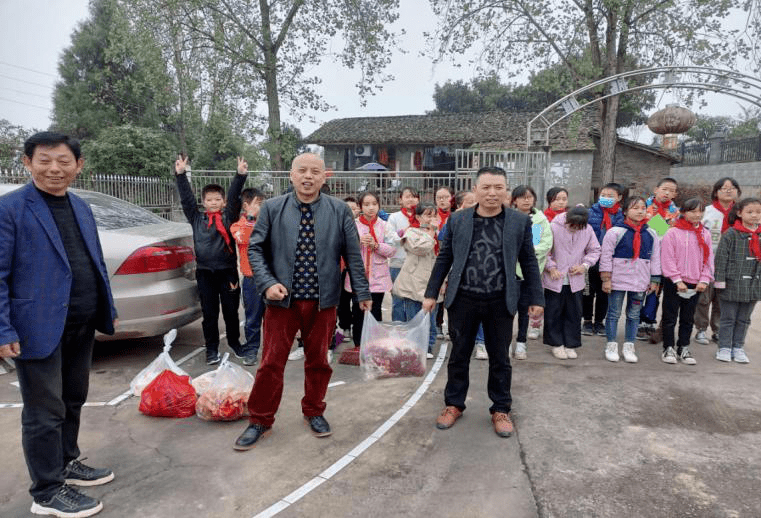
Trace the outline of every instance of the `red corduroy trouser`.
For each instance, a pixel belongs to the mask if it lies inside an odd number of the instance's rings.
[[[297,331],[301,329],[301,337],[304,343],[305,361],[304,365],[305,377],[304,388],[305,394],[301,402],[303,414],[308,417],[323,415],[326,407],[324,400],[332,373],[332,369],[327,360],[327,350],[336,325],[336,307],[320,310],[318,300],[294,300],[289,308],[267,305],[263,319],[262,358],[248,402],[251,423],[271,427],[282,397],[284,378],[284,370]]]

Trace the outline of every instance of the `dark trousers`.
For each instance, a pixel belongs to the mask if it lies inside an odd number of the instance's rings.
[[[211,270],[201,269],[195,271],[203,315],[202,326],[207,351],[217,352],[219,347],[219,334],[218,325],[220,305],[221,305],[227,336],[227,341],[231,348],[239,350],[240,346],[240,335],[238,313],[240,301],[240,287],[238,273],[236,269]]]
[[[356,296],[352,296],[352,337],[354,345],[358,347],[360,345],[364,316],[364,312],[360,307]],[[382,303],[385,293],[371,293],[372,303],[371,313],[378,322],[382,321]]]
[[[341,291],[338,308],[337,309],[338,325],[341,329],[350,330],[352,323],[352,293],[344,289],[346,276],[348,272],[345,269],[341,276]]]
[[[289,308],[267,305],[263,327],[263,340],[266,345],[263,349],[261,363],[258,369],[248,402],[251,423],[272,426],[282,397],[284,370],[296,332],[300,329],[304,347],[305,361],[304,365],[305,377],[304,386],[305,394],[301,401],[302,411],[306,417],[322,416],[326,407],[324,400],[332,373],[327,357],[327,352],[336,324],[336,307],[319,310],[318,300],[293,300]]]
[[[677,346],[677,354],[681,353],[682,347],[689,347],[695,312],[700,294],[696,293],[688,299],[679,296],[676,285],[669,279],[664,277],[663,282],[662,320],[663,346],[664,350],[668,347],[674,347],[676,323],[679,319]],[[689,289],[695,289],[695,284],[685,283]]]
[[[453,303],[447,308],[449,321],[449,334],[452,345],[448,366],[448,378],[445,390],[445,404],[464,410],[469,383],[469,363],[474,347],[479,325],[483,325],[485,344],[488,355],[489,369],[487,388],[489,397],[492,402],[489,412],[509,412],[511,407],[511,367],[508,356],[508,350],[511,339],[514,316],[508,312],[504,297],[490,298],[477,298],[458,293]]]
[[[564,285],[560,293],[548,289],[544,289],[545,299],[545,323],[543,337],[544,344],[556,347],[563,345],[568,348],[577,348],[581,346],[582,291],[572,293],[569,285]]]
[[[527,339],[527,333],[529,325],[529,317],[528,313],[529,303],[529,296],[526,289],[524,289],[525,282],[521,280],[519,283],[520,288],[520,293],[517,307],[518,327],[518,334],[517,332],[516,342],[526,343]]]
[[[443,325],[445,309],[443,304],[439,304],[435,309],[435,321],[437,329],[442,329]]]
[[[246,356],[257,356],[261,341],[261,328],[265,305],[263,297],[257,290],[253,277],[244,276],[241,285],[241,293],[243,301],[245,316],[244,330],[245,334],[245,344],[241,352]]]
[[[598,263],[588,269],[589,289],[589,295],[582,295],[583,320],[588,321],[592,321],[598,324],[602,324],[607,314],[608,308],[608,294],[602,290],[602,281],[600,275]]]
[[[30,493],[37,502],[49,500],[64,485],[63,469],[70,461],[79,457],[80,451],[77,444],[80,422],[81,409],[87,397],[89,386],[89,373],[92,361],[94,337],[94,326],[90,324],[66,323],[59,345],[51,355],[44,359],[15,361],[23,405],[21,417],[22,425],[22,444],[27,466],[32,482]]]

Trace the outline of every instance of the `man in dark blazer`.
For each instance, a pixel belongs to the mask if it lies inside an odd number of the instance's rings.
[[[489,361],[488,394],[493,403],[490,409],[495,432],[502,437],[508,437],[514,432],[510,411],[512,401],[510,396],[511,370],[508,352],[512,334],[513,322],[521,289],[526,291],[530,314],[542,315],[544,302],[540,275],[532,241],[531,221],[528,216],[503,206],[508,196],[506,173],[499,167],[484,167],[478,171],[474,188],[477,203],[475,207],[453,213],[447,224],[449,231],[443,240],[426,290],[423,310],[430,311],[434,307],[437,295],[449,275],[444,304],[448,311],[450,336],[452,345],[448,367],[448,379],[445,391],[445,409],[437,419],[437,427],[442,430],[451,427],[464,411],[469,381],[469,364],[478,328],[482,323]],[[519,262],[524,276],[522,288],[516,275],[516,262]]]
[[[32,182],[0,198],[0,356],[15,359],[22,400],[22,444],[32,483],[30,492],[33,497],[32,513],[59,516],[90,516],[102,510],[102,504],[71,487],[103,484],[115,478],[111,470],[91,468],[78,461],[80,453],[77,442],[81,409],[87,396],[95,330],[113,335],[116,316],[106,268],[92,211],[86,203],[67,189],[84,166],[79,143],[68,136],[50,132],[34,134],[25,143],[23,160],[32,177]]]

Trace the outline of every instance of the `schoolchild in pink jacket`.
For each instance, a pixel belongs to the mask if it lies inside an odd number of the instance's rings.
[[[683,203],[678,217],[673,225],[666,233],[661,242],[661,264],[663,276],[663,299],[662,310],[663,344],[662,360],[666,363],[673,364],[677,363],[677,357],[683,364],[692,365],[697,363],[688,350],[695,312],[700,295],[713,282],[714,258],[710,230],[702,224],[705,206],[701,198],[691,198]],[[679,321],[678,339],[675,346],[675,328],[678,317]]]
[[[389,258],[394,256],[396,249],[393,245],[395,238],[393,229],[387,222],[378,217],[380,206],[379,199],[375,193],[365,192],[358,198],[358,204],[361,212],[356,221],[360,239],[360,246],[366,273],[369,282],[372,301],[371,313],[378,321],[382,321],[382,313],[381,309],[384,295],[393,287],[389,266]],[[362,331],[364,314],[355,299],[352,310],[352,336],[355,346],[359,347]],[[345,290],[351,291],[350,279],[347,275],[345,283]]]
[[[553,355],[559,359],[577,358],[576,349],[581,346],[582,295],[585,284],[585,272],[598,261],[600,254],[600,247],[592,227],[588,225],[588,209],[578,206],[556,216],[551,223],[553,238],[553,246],[547,257],[542,280],[545,294],[545,327],[543,335],[544,343],[553,347]]]
[[[609,294],[609,306],[605,322],[607,342],[605,353],[606,359],[613,362],[619,361],[618,344],[616,340],[618,324],[625,297],[627,301],[626,312],[625,340],[622,350],[625,361],[631,363],[638,362],[634,346],[643,301],[648,293],[657,293],[659,287],[661,271],[660,258],[660,244],[657,233],[646,224],[646,203],[644,197],[634,196],[627,199],[623,205],[624,220],[608,230],[603,240],[599,266],[604,292]]]

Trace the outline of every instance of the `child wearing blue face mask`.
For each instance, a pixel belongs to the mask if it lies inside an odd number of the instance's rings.
[[[608,310],[608,295],[602,289],[602,282],[599,270],[599,264],[595,264],[588,270],[588,294],[583,295],[582,302],[582,311],[583,317],[582,334],[589,336],[595,335],[606,336],[604,321]],[[617,183],[608,183],[600,191],[598,201],[590,207],[588,223],[594,231],[599,243],[602,244],[605,234],[610,228],[623,222],[624,218],[620,203],[625,190],[623,186]]]

